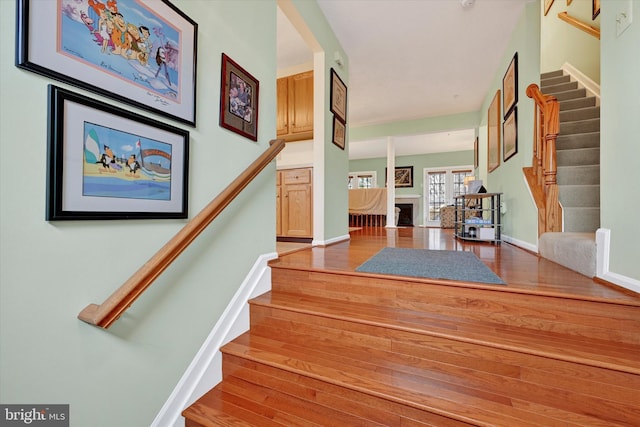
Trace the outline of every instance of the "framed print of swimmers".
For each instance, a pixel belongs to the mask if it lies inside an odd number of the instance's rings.
[[[49,84],[47,186],[46,220],[159,219],[187,218],[189,132],[184,130]]]
[[[167,0],[18,0],[16,66],[129,104],[195,126],[196,111],[196,68],[197,24]]]
[[[222,53],[221,80],[220,105],[220,115],[219,122],[220,126],[239,134],[254,141],[257,141],[258,125],[258,107],[259,81],[224,53]]]

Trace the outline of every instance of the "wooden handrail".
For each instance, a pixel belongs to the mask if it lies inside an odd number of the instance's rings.
[[[90,304],[79,313],[78,318],[87,323],[104,328],[109,328],[121,315],[152,283],[189,245],[225,208],[278,154],[285,146],[285,140],[279,139],[270,141],[270,147],[243,172],[199,213],[188,222],[183,228],[118,289],[100,305]]]
[[[565,11],[558,13],[558,18],[587,33],[599,39],[600,39],[600,29],[596,27],[590,25],[576,18],[571,16]]]
[[[559,103],[554,96],[544,95],[536,84],[532,84],[527,87],[526,95],[533,99],[535,104],[534,117],[534,138],[532,167],[523,169],[533,195],[538,211],[538,231],[539,235],[549,231],[561,231],[562,227],[561,216],[562,212],[558,198],[556,152],[556,141],[559,131]]]

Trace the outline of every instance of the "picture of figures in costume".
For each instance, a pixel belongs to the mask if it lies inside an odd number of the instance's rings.
[[[153,13],[136,0],[60,0],[60,18],[58,52],[66,56],[142,87],[157,95],[166,102],[179,99],[181,90],[178,85],[180,74],[179,59],[180,33],[168,22]]]
[[[110,197],[156,200],[171,200],[171,175],[172,145],[150,139],[143,136],[120,131],[96,124],[84,122],[83,196]]]

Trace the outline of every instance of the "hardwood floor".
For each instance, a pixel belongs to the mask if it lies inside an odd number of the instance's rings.
[[[184,411],[187,426],[245,425],[312,426],[635,426],[640,425],[640,296],[614,286],[602,284],[514,246],[464,242],[454,239],[450,230],[415,228],[366,228],[351,231],[351,241],[293,252],[272,261],[272,291],[251,301],[251,330],[223,347],[223,381]],[[508,285],[487,285],[357,273],[355,269],[385,246],[472,251]]]
[[[392,229],[371,227],[349,232],[352,240],[325,247],[316,247],[311,250],[296,253],[278,260],[277,265],[285,267],[300,267],[327,270],[352,271],[384,247],[394,247],[468,251],[472,252],[508,284],[508,288],[513,291],[571,294],[594,298],[612,298],[636,302],[640,301],[640,295],[631,293],[623,288],[613,286],[609,287],[534,254],[509,244],[494,245],[485,243],[465,241],[454,238],[452,230],[436,228],[418,228],[412,227]]]

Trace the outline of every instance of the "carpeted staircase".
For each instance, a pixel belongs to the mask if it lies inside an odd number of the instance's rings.
[[[553,260],[588,276],[594,276],[596,271],[595,248],[595,231],[600,227],[600,109],[596,98],[588,94],[585,88],[580,87],[579,83],[561,70],[541,74],[541,92],[555,96],[560,103],[560,131],[556,142],[557,158],[557,178],[560,202],[563,208],[563,233],[546,233],[539,239],[539,250],[541,256]]]
[[[587,96],[586,89],[579,87],[578,82],[570,80],[570,75],[565,75],[561,70],[541,75],[541,92],[555,96],[560,102],[560,131],[557,141],[557,160],[558,170],[557,175],[560,201],[563,207],[565,232],[595,232],[600,226],[600,109],[594,96]]]

